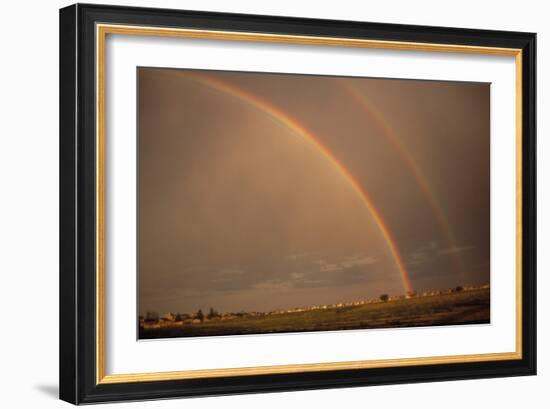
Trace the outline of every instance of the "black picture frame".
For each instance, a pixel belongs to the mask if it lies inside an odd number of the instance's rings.
[[[77,4],[60,10],[60,331],[60,399],[76,404],[116,401],[299,390],[511,376],[536,375],[536,168],[535,145],[536,121],[536,34],[530,33],[371,23],[158,9]],[[182,28],[308,36],[491,47],[520,49],[522,53],[522,270],[522,344],[521,359],[322,371],[138,382],[102,383],[97,382],[98,360],[96,345],[97,302],[96,271],[96,169],[96,23]]]

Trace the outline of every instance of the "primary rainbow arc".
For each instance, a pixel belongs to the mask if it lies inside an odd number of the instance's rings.
[[[258,109],[267,115],[278,121],[294,132],[315,147],[318,152],[324,156],[343,177],[344,179],[358,196],[361,201],[371,214],[387,245],[393,258],[400,275],[403,287],[406,293],[414,292],[410,277],[396,242],[391,233],[381,214],[365,190],[351,173],[317,137],[310,131],[287,113],[270,103],[257,96],[224,81],[203,75],[197,72],[190,73],[186,72],[184,78],[195,81],[220,92],[230,95]]]

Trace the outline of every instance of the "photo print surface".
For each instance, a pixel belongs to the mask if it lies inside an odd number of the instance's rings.
[[[154,68],[140,67],[138,71],[138,329],[139,339],[472,324],[485,324],[490,322],[490,84],[476,83]]]

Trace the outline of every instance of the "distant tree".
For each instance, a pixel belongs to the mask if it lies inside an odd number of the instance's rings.
[[[389,295],[387,294],[384,294],[380,295],[380,300],[384,302],[387,302],[389,299]]]
[[[218,314],[211,306],[209,312],[207,316],[208,319],[212,319],[218,316]]]
[[[180,322],[183,321],[183,318],[181,314],[179,312],[177,315],[176,313],[175,320],[176,322]]]
[[[461,286],[458,286],[454,288],[454,292],[460,292],[464,290],[465,289]]]
[[[201,323],[204,322],[204,315],[201,309],[199,309],[196,314],[196,318],[200,320]]]
[[[157,312],[147,312],[146,314],[145,321],[152,322],[158,322],[159,320],[159,313]]]

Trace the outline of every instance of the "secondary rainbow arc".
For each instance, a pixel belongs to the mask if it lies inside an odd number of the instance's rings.
[[[393,128],[388,122],[380,111],[361,93],[355,88],[340,80],[340,83],[343,88],[375,122],[386,138],[410,171],[417,184],[427,200],[429,205],[433,210],[438,224],[448,246],[451,248],[457,247],[456,240],[446,214],[442,208],[428,182],[426,177],[413,158]],[[453,259],[458,273],[461,273],[461,261],[455,252]]]
[[[185,72],[184,78],[197,82],[238,99],[256,108],[284,125],[315,147],[319,153],[323,155],[342,176],[357,195],[372,216],[389,249],[399,273],[405,292],[409,293],[413,291],[411,280],[407,269],[399,250],[398,246],[381,214],[366,191],[351,173],[317,137],[297,120],[271,103],[232,84],[195,72]]]

